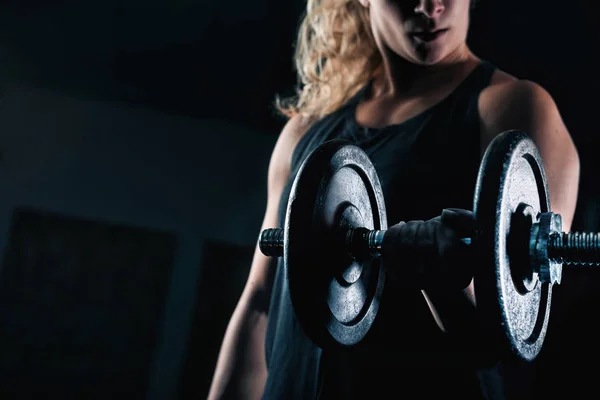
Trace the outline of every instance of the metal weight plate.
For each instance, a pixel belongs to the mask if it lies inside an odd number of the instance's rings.
[[[341,140],[333,140],[323,144],[312,152],[302,164],[291,188],[284,229],[284,245],[283,254],[292,305],[298,320],[308,338],[322,348],[339,345],[350,346],[358,343],[367,334],[375,319],[385,280],[384,269],[378,259],[360,263],[350,258],[343,246],[344,227],[365,227],[369,229],[387,229],[387,222],[384,201],[379,179],[368,157],[360,148]]]
[[[474,201],[474,213],[478,230],[474,240],[480,251],[481,262],[474,279],[478,310],[485,327],[489,328],[490,340],[499,340],[501,350],[510,350],[521,358],[531,362],[541,350],[547,330],[552,294],[552,286],[541,282],[531,267],[528,255],[530,230],[532,223],[537,221],[539,213],[551,211],[546,176],[538,149],[528,134],[518,131],[507,131],[499,135],[490,143],[482,160],[477,180]]]

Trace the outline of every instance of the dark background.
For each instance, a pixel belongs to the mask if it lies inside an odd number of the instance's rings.
[[[205,398],[224,328],[244,284],[265,204],[267,166],[270,152],[284,121],[273,113],[274,94],[291,94],[296,81],[291,60],[296,29],[304,5],[303,1],[107,0],[19,0],[0,3],[0,244],[4,253],[0,281],[0,390],[5,398],[26,398],[34,392],[70,397],[177,399]],[[582,164],[579,203],[573,230],[600,230],[599,189],[594,174],[599,164],[595,153],[600,141],[596,127],[600,78],[593,62],[598,45],[593,13],[583,0],[566,2],[531,0],[481,1],[475,12],[469,41],[474,51],[513,75],[539,82],[553,95],[580,152]],[[594,332],[600,275],[588,270],[567,270],[555,294],[547,342],[536,363],[535,394],[540,399],[560,393],[573,398],[596,388],[593,363],[600,354]]]

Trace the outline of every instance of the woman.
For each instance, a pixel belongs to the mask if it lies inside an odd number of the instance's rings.
[[[402,221],[413,221],[412,227],[435,223],[441,211],[450,207],[469,210],[472,205],[476,176],[484,150],[497,134],[513,128],[529,133],[540,149],[547,174],[553,211],[562,215],[563,227],[568,232],[575,211],[579,176],[578,153],[551,96],[537,83],[520,80],[478,58],[466,44],[472,5],[469,0],[308,0],[307,12],[300,29],[296,51],[297,68],[303,85],[297,98],[277,104],[289,118],[273,150],[268,175],[268,201],[262,229],[282,225],[290,185],[301,162],[317,145],[334,138],[350,139],[368,153],[381,180],[390,227]],[[227,329],[209,397],[287,399],[394,397],[436,398],[453,394],[465,398],[509,398],[508,382],[492,378],[508,375],[476,361],[482,340],[471,328],[476,301],[471,284],[424,290],[428,283],[409,289],[390,279],[381,302],[381,308],[363,351],[321,351],[305,337],[293,315],[283,269],[257,251],[253,261],[248,281]],[[417,244],[431,242],[430,237],[411,236]],[[469,211],[458,212],[458,220],[469,219]]]

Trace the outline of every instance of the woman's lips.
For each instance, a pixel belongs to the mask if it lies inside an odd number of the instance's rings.
[[[412,36],[419,41],[424,42],[430,42],[434,41],[444,35],[448,30],[449,29],[437,29],[439,30],[430,31],[426,31],[412,32],[411,35]]]

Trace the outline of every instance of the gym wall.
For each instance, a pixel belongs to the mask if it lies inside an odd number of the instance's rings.
[[[220,124],[164,115],[123,104],[85,100],[21,84],[6,85],[0,108],[0,244],[3,257],[0,302],[0,330],[5,336],[4,346],[12,345],[15,358],[4,358],[0,365],[0,390],[13,391],[15,382],[23,390],[50,390],[68,397],[77,391],[107,398],[109,393],[134,390],[126,398],[171,399],[180,388],[197,300],[205,301],[211,285],[199,292],[200,278],[218,275],[225,293],[211,292],[208,299],[225,306],[217,317],[222,321],[240,294],[222,280],[234,275],[233,283],[245,278],[249,266],[247,249],[253,250],[263,216],[266,193],[266,170],[275,137],[225,122]],[[90,330],[89,323],[99,325],[110,338],[102,338],[104,354],[64,355],[92,345],[99,331]],[[140,326],[126,321],[127,317],[143,321],[152,332],[135,335]],[[227,257],[217,266],[214,247],[242,249],[237,252],[217,251]],[[70,292],[64,287],[70,282],[90,289]],[[210,344],[219,342],[222,331],[211,330]],[[124,353],[111,359],[106,353],[121,348]],[[162,246],[149,246],[147,241],[158,237]],[[160,264],[139,258],[161,256]],[[132,341],[129,347],[119,345],[123,336]],[[89,319],[92,313],[106,314],[104,319]],[[154,288],[144,292],[139,287],[146,283]],[[123,312],[137,303],[138,311]],[[121,284],[131,289],[118,289]],[[82,256],[74,261],[73,254]]]

